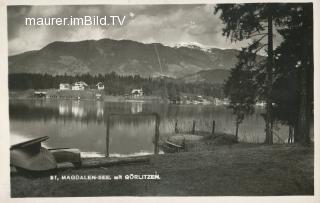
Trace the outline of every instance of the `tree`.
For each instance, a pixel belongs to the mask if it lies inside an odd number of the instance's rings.
[[[306,143],[308,140],[307,131],[308,115],[307,106],[308,92],[306,88],[307,86],[307,67],[310,67],[312,62],[308,56],[312,56],[312,52],[311,55],[309,49],[310,40],[312,44],[312,18],[312,8],[311,4],[282,4],[260,3],[258,4],[224,4],[216,6],[215,10],[215,14],[220,13],[220,17],[225,25],[223,29],[223,35],[231,39],[231,41],[239,41],[251,39],[252,43],[248,45],[248,51],[256,54],[261,51],[264,47],[267,47],[267,60],[265,66],[265,80],[261,87],[265,87],[263,93],[267,103],[265,116],[266,124],[266,143],[271,144],[273,143],[272,125],[274,117],[273,113],[273,88],[275,79],[273,78],[276,70],[274,65],[273,34],[273,30],[285,28],[288,33],[294,32],[295,28],[299,27],[307,30],[301,38],[296,38],[294,42],[303,46],[299,47],[305,52],[301,55],[300,53],[299,57],[302,58],[300,71],[301,75],[299,80],[301,85],[299,106],[300,108],[298,129]],[[262,43],[265,38],[267,38],[267,43]],[[279,33],[283,35],[285,32]]]
[[[256,96],[257,86],[252,82],[254,78],[253,70],[254,70],[253,66],[255,65],[255,55],[246,51],[244,48],[240,53],[238,57],[239,60],[235,67],[231,69],[231,73],[227,81],[224,86],[224,91],[230,100],[230,104],[229,104],[228,108],[231,108],[236,116],[236,137],[238,141],[238,132],[239,126],[242,122],[245,115],[251,114],[254,112],[254,108]]]
[[[313,19],[312,4],[291,4],[290,8],[285,11],[288,17],[281,20],[286,26],[278,30],[284,39],[280,46],[275,50],[277,71],[275,73],[275,79],[274,86],[279,91],[274,93],[274,97],[275,107],[274,112],[277,117],[276,118],[286,123],[294,129],[294,141],[300,143],[306,144],[310,143],[310,135],[309,130],[310,126],[310,122],[313,106]]]
[[[271,114],[272,110],[272,103],[271,99],[272,85],[273,54],[273,23],[275,8],[274,4],[224,4],[218,5],[215,9],[215,14],[221,11],[220,17],[225,25],[223,29],[223,35],[227,36],[233,41],[241,41],[247,39],[253,39],[253,43],[249,45],[249,51],[255,53],[259,52],[263,47],[267,46],[267,53],[268,55],[266,67],[266,94],[267,92],[266,99],[266,138],[265,142],[269,144],[273,144],[272,128],[271,130],[272,116]],[[266,44],[262,44],[261,41],[267,37],[268,41]]]

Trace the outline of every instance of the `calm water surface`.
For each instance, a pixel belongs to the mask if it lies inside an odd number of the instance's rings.
[[[44,143],[48,147],[52,148],[65,147],[77,148],[81,150],[84,156],[97,155],[103,155],[105,152],[106,140],[106,118],[109,113],[135,113],[144,112],[148,113],[155,112],[159,113],[161,118],[160,129],[160,134],[169,133],[174,131],[174,123],[177,118],[179,128],[185,130],[191,129],[193,120],[197,121],[196,130],[211,131],[213,119],[216,123],[216,131],[230,133],[235,133],[234,117],[231,111],[222,106],[206,105],[177,105],[156,103],[128,102],[77,101],[71,100],[24,100],[17,101],[11,100],[9,108],[10,112],[10,122],[11,144],[21,141],[42,136],[48,136],[51,138]],[[153,153],[154,147],[153,141],[155,121],[152,117],[138,117],[134,118],[118,117],[111,118],[110,139],[110,156],[126,156]],[[259,143],[264,141],[264,135],[265,123],[261,115],[265,110],[257,108],[255,113],[244,120],[239,129],[239,137],[240,141]],[[286,140],[288,133],[288,126],[276,125],[276,130],[275,141]]]

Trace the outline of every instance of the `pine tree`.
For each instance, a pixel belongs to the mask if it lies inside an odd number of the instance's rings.
[[[256,84],[252,82],[254,78],[255,55],[247,52],[244,48],[238,57],[239,60],[235,67],[231,69],[231,74],[224,86],[224,92],[228,97],[230,99],[230,103],[228,107],[232,109],[234,114],[236,115],[236,137],[238,141],[238,132],[239,126],[242,122],[245,116],[254,113],[254,107],[256,98],[256,94],[257,88]]]
[[[299,79],[300,83],[299,115],[298,126],[299,136],[304,138],[302,142],[309,143],[308,124],[309,114],[308,101],[310,101],[310,91],[308,91],[308,80],[313,65],[313,61],[312,45],[312,4],[286,4],[257,3],[253,4],[222,4],[215,7],[215,14],[219,14],[225,26],[222,33],[233,41],[252,40],[252,43],[248,45],[247,50],[252,53],[259,53],[265,46],[267,49],[267,61],[265,64],[265,79],[260,86],[265,87],[263,93],[267,103],[265,116],[266,124],[266,143],[273,144],[272,124],[274,119],[272,100],[274,81],[279,78],[273,79],[274,75],[277,71],[274,62],[275,58],[273,44],[273,33],[275,29],[279,30],[280,34],[284,36],[286,43],[293,43],[285,37],[285,32],[289,35],[296,32],[296,28],[300,28],[300,32],[302,32],[302,36],[292,40],[298,45],[291,51],[294,52],[298,49],[304,51],[295,57],[301,58],[300,77]],[[268,43],[262,43],[266,38]],[[285,31],[281,31],[285,27]]]

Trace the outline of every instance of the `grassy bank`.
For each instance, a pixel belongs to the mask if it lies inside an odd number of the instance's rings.
[[[271,146],[252,144],[235,144],[233,145],[217,147],[211,151],[195,152],[190,152],[152,156],[149,164],[138,164],[96,168],[94,169],[75,169],[57,172],[56,176],[67,175],[110,175],[143,174],[154,174],[156,171],[160,176],[160,180],[84,180],[50,180],[48,174],[40,177],[28,175],[12,175],[11,182],[11,191],[13,197],[31,197],[48,196],[52,197],[61,196],[117,196],[121,195],[138,196],[188,196],[207,195],[211,196],[232,195],[313,195],[313,158],[314,156],[313,147],[304,147],[296,145],[275,145]]]

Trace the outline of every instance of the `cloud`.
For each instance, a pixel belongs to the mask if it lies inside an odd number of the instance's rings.
[[[173,46],[179,43],[194,42],[208,46],[224,48],[239,48],[248,42],[236,43],[232,43],[221,34],[222,24],[218,16],[213,14],[214,5],[88,5],[82,6],[66,5],[64,6],[8,6],[8,13],[9,55],[27,51],[40,49],[53,41],[77,41],[91,39],[109,38],[118,40],[123,39],[128,39],[146,43],[158,42],[166,45]],[[98,26],[31,26],[25,26],[24,21],[25,17],[80,17],[85,15],[96,16],[115,15],[126,16],[126,20],[123,26],[110,27]]]

